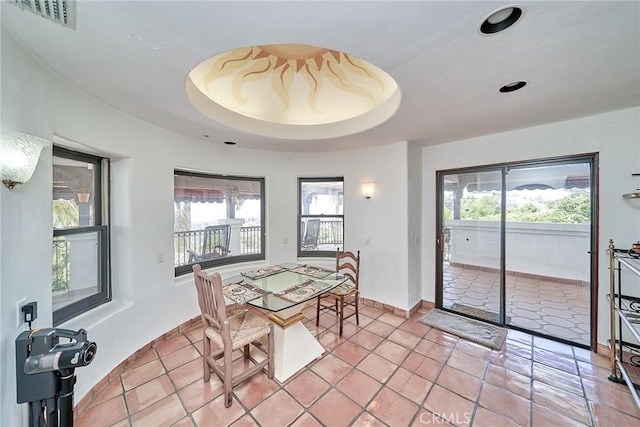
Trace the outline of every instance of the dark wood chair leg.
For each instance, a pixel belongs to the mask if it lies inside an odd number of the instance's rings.
[[[339,336],[342,336],[343,334],[343,329],[344,309],[344,297],[341,297],[340,300],[339,316],[340,322],[339,332]],[[337,304],[337,299],[336,302]]]
[[[321,298],[319,295],[317,298],[317,311],[316,322],[316,326],[320,325],[319,324],[320,309],[321,305]]]

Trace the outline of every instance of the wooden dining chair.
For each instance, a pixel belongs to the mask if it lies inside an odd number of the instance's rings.
[[[336,255],[336,272],[347,277],[346,281],[332,290],[321,295],[317,299],[317,309],[316,326],[318,326],[321,312],[327,310],[335,312],[339,319],[339,335],[343,335],[343,324],[345,319],[356,316],[356,324],[359,325],[359,316],[358,312],[359,304],[359,279],[360,257],[359,251],[355,254],[352,252],[341,252],[339,248]],[[345,316],[345,307],[352,307],[352,312]]]
[[[263,370],[266,366],[268,378],[272,379],[274,375],[274,341],[273,324],[257,316],[246,310],[227,317],[225,300],[223,294],[221,277],[219,273],[205,274],[198,263],[193,266],[195,284],[197,290],[202,322],[204,327],[203,348],[204,381],[209,382],[212,370],[223,382],[225,397],[225,407],[231,407],[233,387]],[[256,364],[234,375],[233,367],[232,352],[243,347],[244,358],[249,359]],[[250,358],[250,348],[251,344],[263,353],[265,357],[260,363]],[[212,352],[212,344],[217,348]],[[266,339],[266,344],[261,341]],[[221,358],[223,363],[218,362]]]

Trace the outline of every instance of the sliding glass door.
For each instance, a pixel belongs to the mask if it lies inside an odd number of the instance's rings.
[[[595,262],[594,219],[596,212],[593,198],[595,186],[594,177],[596,155],[526,162],[479,168],[471,168],[438,172],[438,231],[438,283],[436,302],[439,308],[493,323],[508,326],[561,341],[586,347],[593,345],[592,329]]]
[[[502,170],[479,170],[472,172],[461,172],[442,175],[443,199],[441,233],[443,237],[442,278],[442,307],[457,312],[495,322],[500,324],[501,306],[501,254],[502,246],[500,229],[502,210]]]

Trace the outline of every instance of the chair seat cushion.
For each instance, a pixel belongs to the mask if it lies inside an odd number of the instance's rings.
[[[340,297],[341,296],[345,296],[353,294],[357,292],[357,290],[354,286],[349,284],[344,283],[329,291],[330,294]]]
[[[255,315],[248,311],[244,311],[227,318],[229,325],[233,351],[245,345],[257,340],[262,337],[268,335],[270,330],[269,326],[269,322]],[[222,336],[219,330],[213,327],[209,327],[204,330],[207,337],[208,337],[222,349],[224,346]]]

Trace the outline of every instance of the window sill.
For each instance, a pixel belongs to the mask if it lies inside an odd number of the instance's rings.
[[[132,303],[115,302],[111,301],[79,315],[57,326],[61,328],[76,330],[82,328],[88,330],[99,327],[101,323],[106,322],[111,318],[119,314],[132,307]]]
[[[238,275],[242,272],[269,266],[270,264],[263,261],[256,261],[252,262],[248,262],[209,268],[202,271],[209,273],[217,272],[220,273],[223,279],[232,276]],[[193,273],[190,273],[179,276],[175,278],[175,286],[177,287],[185,285],[194,285]]]

